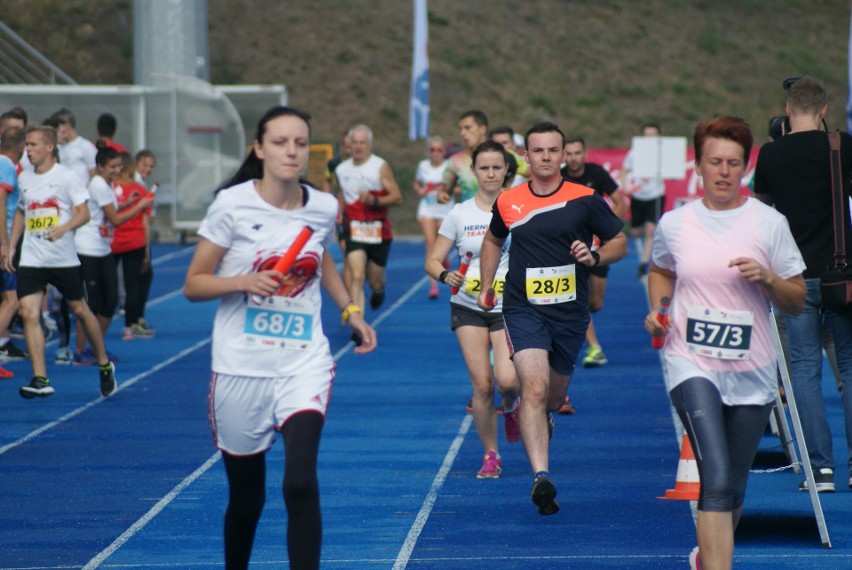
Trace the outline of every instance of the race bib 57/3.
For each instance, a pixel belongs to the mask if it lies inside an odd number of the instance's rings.
[[[740,311],[724,310],[707,307],[691,306],[688,310],[688,314],[686,330],[686,344],[689,351],[702,356],[728,360],[748,360],[750,356],[750,344],[754,318],[753,311]]]

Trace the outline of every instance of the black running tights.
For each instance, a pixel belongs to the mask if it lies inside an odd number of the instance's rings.
[[[689,379],[676,386],[670,393],[670,398],[689,436],[695,455],[701,483],[698,510],[717,512],[731,512],[742,506],[749,472],[761,438],[766,427],[773,404],[731,406],[723,404],[718,388],[708,379],[698,377]]]
[[[320,437],[324,419],[318,412],[304,412],[292,416],[284,425],[282,430],[285,449],[285,468],[283,486],[283,493],[288,515],[287,545],[291,570],[314,570],[319,568],[322,529],[317,472],[317,460]],[[223,453],[225,467],[229,482],[229,502],[225,516],[225,561],[227,570],[243,570],[248,568],[255,532],[265,501],[265,454],[246,456],[235,456]]]

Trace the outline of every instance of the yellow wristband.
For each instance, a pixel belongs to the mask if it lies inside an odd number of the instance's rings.
[[[343,324],[347,323],[352,313],[360,313],[362,312],[359,306],[353,303],[346,306],[341,312],[341,321]]]

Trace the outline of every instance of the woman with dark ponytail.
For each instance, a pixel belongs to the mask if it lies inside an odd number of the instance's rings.
[[[247,569],[255,533],[265,500],[265,457],[280,432],[283,436],[285,455],[283,492],[288,515],[287,539],[290,569],[318,569],[322,529],[317,476],[318,447],[336,368],[320,319],[321,286],[341,311],[342,318],[364,341],[354,352],[363,354],[376,348],[376,336],[348,295],[327,247],[335,241],[334,230],[338,204],[335,198],[299,180],[307,161],[310,147],[310,116],[290,107],[274,107],[261,118],[251,152],[232,179],[219,191],[199,230],[200,240],[186,277],[185,294],[191,301],[221,300],[214,322],[209,416],[215,443],[222,452],[229,483],[229,500],[224,523],[226,569]],[[275,266],[299,237],[309,235],[288,270]]]

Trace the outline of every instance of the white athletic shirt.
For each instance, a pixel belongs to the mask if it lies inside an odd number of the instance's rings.
[[[37,174],[32,170],[23,171],[19,178],[20,198],[18,206],[25,216],[25,227],[20,265],[28,267],[68,267],[80,265],[74,244],[74,232],[67,232],[57,241],[49,241],[41,237],[48,227],[64,224],[72,218],[72,208],[85,203],[89,196],[88,190],[79,181],[78,177],[69,169],[60,164],[56,164],[45,174]]]
[[[428,189],[427,193],[421,197],[416,214],[417,218],[423,218],[444,219],[455,204],[452,200],[444,204],[437,203],[438,190],[443,180],[443,174],[447,167],[448,161],[446,160],[436,167],[432,165],[430,160],[422,160],[418,165],[417,171],[415,177],[417,181]]]
[[[335,170],[335,174],[347,205],[354,205],[359,199],[361,192],[366,191],[378,192],[382,190],[381,169],[386,161],[373,153],[365,162],[359,165],[355,165],[354,161],[350,158],[342,162]]]
[[[265,298],[259,306],[245,294],[235,293],[222,297],[214,322],[212,354],[212,368],[214,372],[238,376],[277,377],[297,374],[306,368],[327,367],[330,371],[334,364],[320,318],[321,299],[320,282],[321,260],[326,247],[336,239],[333,234],[338,202],[333,196],[306,185],[307,203],[297,210],[281,210],[261,199],[255,188],[255,181],[249,181],[220,191],[209,208],[199,230],[199,235],[220,247],[227,249],[217,271],[218,276],[244,275],[273,267],[278,258],[284,254],[304,226],[310,225],[315,231],[300,253],[290,275],[296,275],[292,288],[286,295]]]
[[[755,199],[749,199],[741,206],[733,210],[710,211],[699,199],[662,216],[654,236],[653,263],[677,274],[670,313],[671,327],[665,343],[666,387],[668,391],[691,377],[706,377],[718,387],[726,405],[762,405],[773,401],[777,392],[776,351],[769,324],[770,304],[763,286],[747,282],[736,267],[728,267],[730,260],[740,257],[753,258],[785,280],[802,273],[805,265],[784,216]]]
[[[91,170],[95,169],[96,161],[97,149],[93,143],[80,135],[72,141],[58,145],[60,159],[60,163],[75,172],[84,186],[88,184]]]
[[[88,185],[89,197],[87,204],[90,214],[90,220],[75,231],[75,247],[78,254],[93,257],[102,257],[111,254],[110,244],[113,238],[114,226],[105,216],[103,209],[106,205],[111,204],[118,210],[115,190],[99,175],[95,175]]]
[[[629,150],[623,162],[623,168],[631,171],[626,180],[628,187],[626,190],[630,196],[634,199],[646,201],[655,199],[664,195],[665,191],[665,187],[663,179],[659,176],[649,178],[637,177],[632,174],[634,167],[634,155],[632,150]]]
[[[465,276],[465,285],[459,289],[458,294],[452,296],[449,301],[477,311],[481,311],[476,302],[481,289],[480,268],[480,255],[483,238],[489,227],[492,216],[492,210],[483,211],[476,204],[474,198],[455,205],[442,223],[438,233],[454,242],[457,246],[460,260],[468,250],[474,255]],[[502,292],[509,261],[509,250],[511,239],[507,239],[503,246],[500,260],[493,285],[497,294],[497,304],[491,312],[502,312]]]

